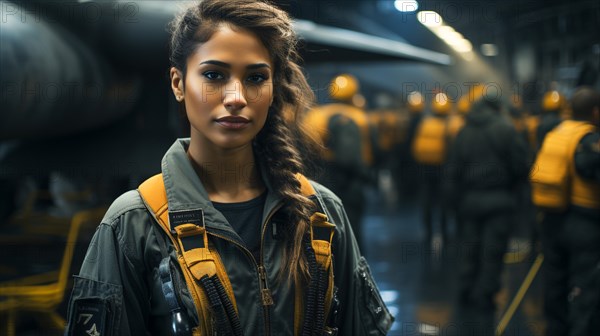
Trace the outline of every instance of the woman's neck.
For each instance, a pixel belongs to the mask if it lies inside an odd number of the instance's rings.
[[[222,149],[211,146],[203,146],[192,140],[188,149],[187,154],[193,165],[195,170],[207,191],[211,201],[226,203],[240,202],[249,200],[257,197],[264,192],[265,187],[255,161],[252,144],[248,144],[244,147],[232,149]]]

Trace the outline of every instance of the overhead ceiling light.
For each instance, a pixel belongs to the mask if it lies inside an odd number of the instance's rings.
[[[417,15],[417,19],[424,25],[428,27],[437,27],[442,25],[443,21],[441,17],[437,12],[433,11],[420,11]]]
[[[461,53],[461,55],[464,59],[468,61],[472,61],[474,59],[474,55],[473,52],[463,52],[465,53]]]
[[[481,53],[485,56],[493,57],[498,55],[498,49],[496,45],[494,44],[482,44],[480,47]]]
[[[463,35],[456,31],[450,26],[444,24],[441,16],[437,13],[433,11],[421,11],[417,13],[417,19],[425,26],[456,51],[463,54],[472,52],[472,43],[463,37]],[[473,55],[465,56],[465,59],[469,60],[473,60]]]
[[[464,53],[472,51],[472,45],[468,40],[464,39],[457,43],[458,44],[453,45],[454,49],[458,52]]]
[[[432,29],[437,35],[441,37],[445,35],[450,33],[455,32],[454,28],[450,26],[444,25],[440,25],[442,26],[434,27]]]
[[[452,46],[457,45],[461,43],[461,41],[465,39],[462,34],[459,33],[455,31],[456,32],[452,32],[442,35],[444,36],[441,36],[447,44]]]
[[[402,12],[415,12],[418,8],[418,2],[413,0],[414,1],[404,1],[396,0],[394,3],[395,8],[399,11]]]

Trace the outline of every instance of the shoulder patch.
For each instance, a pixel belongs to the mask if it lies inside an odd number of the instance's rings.
[[[106,335],[107,328],[111,327],[106,325],[108,314],[110,311],[109,303],[105,300],[98,298],[87,298],[74,301],[74,314],[73,316],[75,320],[71,322],[71,329],[68,334],[75,336],[97,336]]]

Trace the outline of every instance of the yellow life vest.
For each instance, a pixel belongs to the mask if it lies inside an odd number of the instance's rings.
[[[344,104],[329,104],[317,107],[307,113],[303,121],[303,125],[311,135],[313,137],[323,144],[327,144],[328,131],[327,131],[329,119],[333,116],[339,114],[345,116],[354,122],[358,126],[361,136],[361,156],[365,165],[369,166],[373,164],[373,152],[370,137],[371,132],[368,119],[366,113],[362,110],[350,105]],[[324,155],[326,160],[335,160],[334,155],[331,151],[326,150]]]
[[[579,143],[584,136],[596,130],[594,126],[585,122],[568,120],[564,121],[547,135],[537,156],[531,176],[533,202],[539,207],[555,211],[563,211],[571,204],[587,208],[600,209],[600,186],[596,183],[583,180],[576,172],[574,158],[575,151]]]
[[[233,305],[236,316],[238,312],[234,293],[224,265],[217,251],[211,243],[202,219],[202,226],[195,223],[182,224],[172,227],[169,221],[168,203],[162,174],[157,174],[144,182],[139,186],[138,190],[145,204],[159,225],[170,239],[177,253],[178,262],[184,276],[187,287],[191,295],[198,314],[200,324],[193,331],[193,336],[200,336],[213,335],[215,330],[214,323],[215,317],[210,305],[206,287],[202,287],[202,281],[207,277],[211,278],[216,276],[223,287],[229,300]],[[335,225],[329,222],[325,213],[316,211],[310,218],[310,241],[317,264],[328,276],[328,284],[324,297],[324,313],[326,317],[332,305],[334,295],[333,268],[331,247],[335,229]],[[294,328],[296,336],[301,334],[304,315],[304,287],[296,283]],[[301,193],[307,197],[315,196],[316,192],[310,183],[304,176],[297,174],[297,178],[301,184]],[[185,248],[182,239],[193,237],[201,240],[201,247]],[[268,304],[272,304],[272,299],[268,292],[266,298]],[[328,239],[317,239],[315,231],[319,230],[319,237]],[[331,328],[325,325],[325,332],[332,332]],[[265,293],[263,293],[263,304],[265,304]]]
[[[455,114],[450,116],[449,115],[448,126],[448,131],[449,135],[452,139],[456,138],[456,137],[465,124],[465,119],[463,115]]]
[[[446,161],[448,134],[448,127],[447,120],[444,118],[433,117],[432,116],[424,118],[418,128],[415,139],[412,146],[413,157],[418,163],[428,165],[441,165]]]

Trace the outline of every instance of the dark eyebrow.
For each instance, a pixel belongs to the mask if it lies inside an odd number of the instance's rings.
[[[264,63],[259,63],[257,64],[252,64],[247,66],[246,68],[249,69],[269,68],[271,67],[268,64]]]
[[[201,62],[200,65],[205,64],[210,64],[220,66],[226,68],[231,68],[231,65],[227,63],[219,61],[213,60],[206,60],[208,61]],[[258,63],[256,64],[252,64],[245,67],[248,69],[255,69],[262,68],[267,67],[265,68],[270,68],[269,64],[263,63]]]

